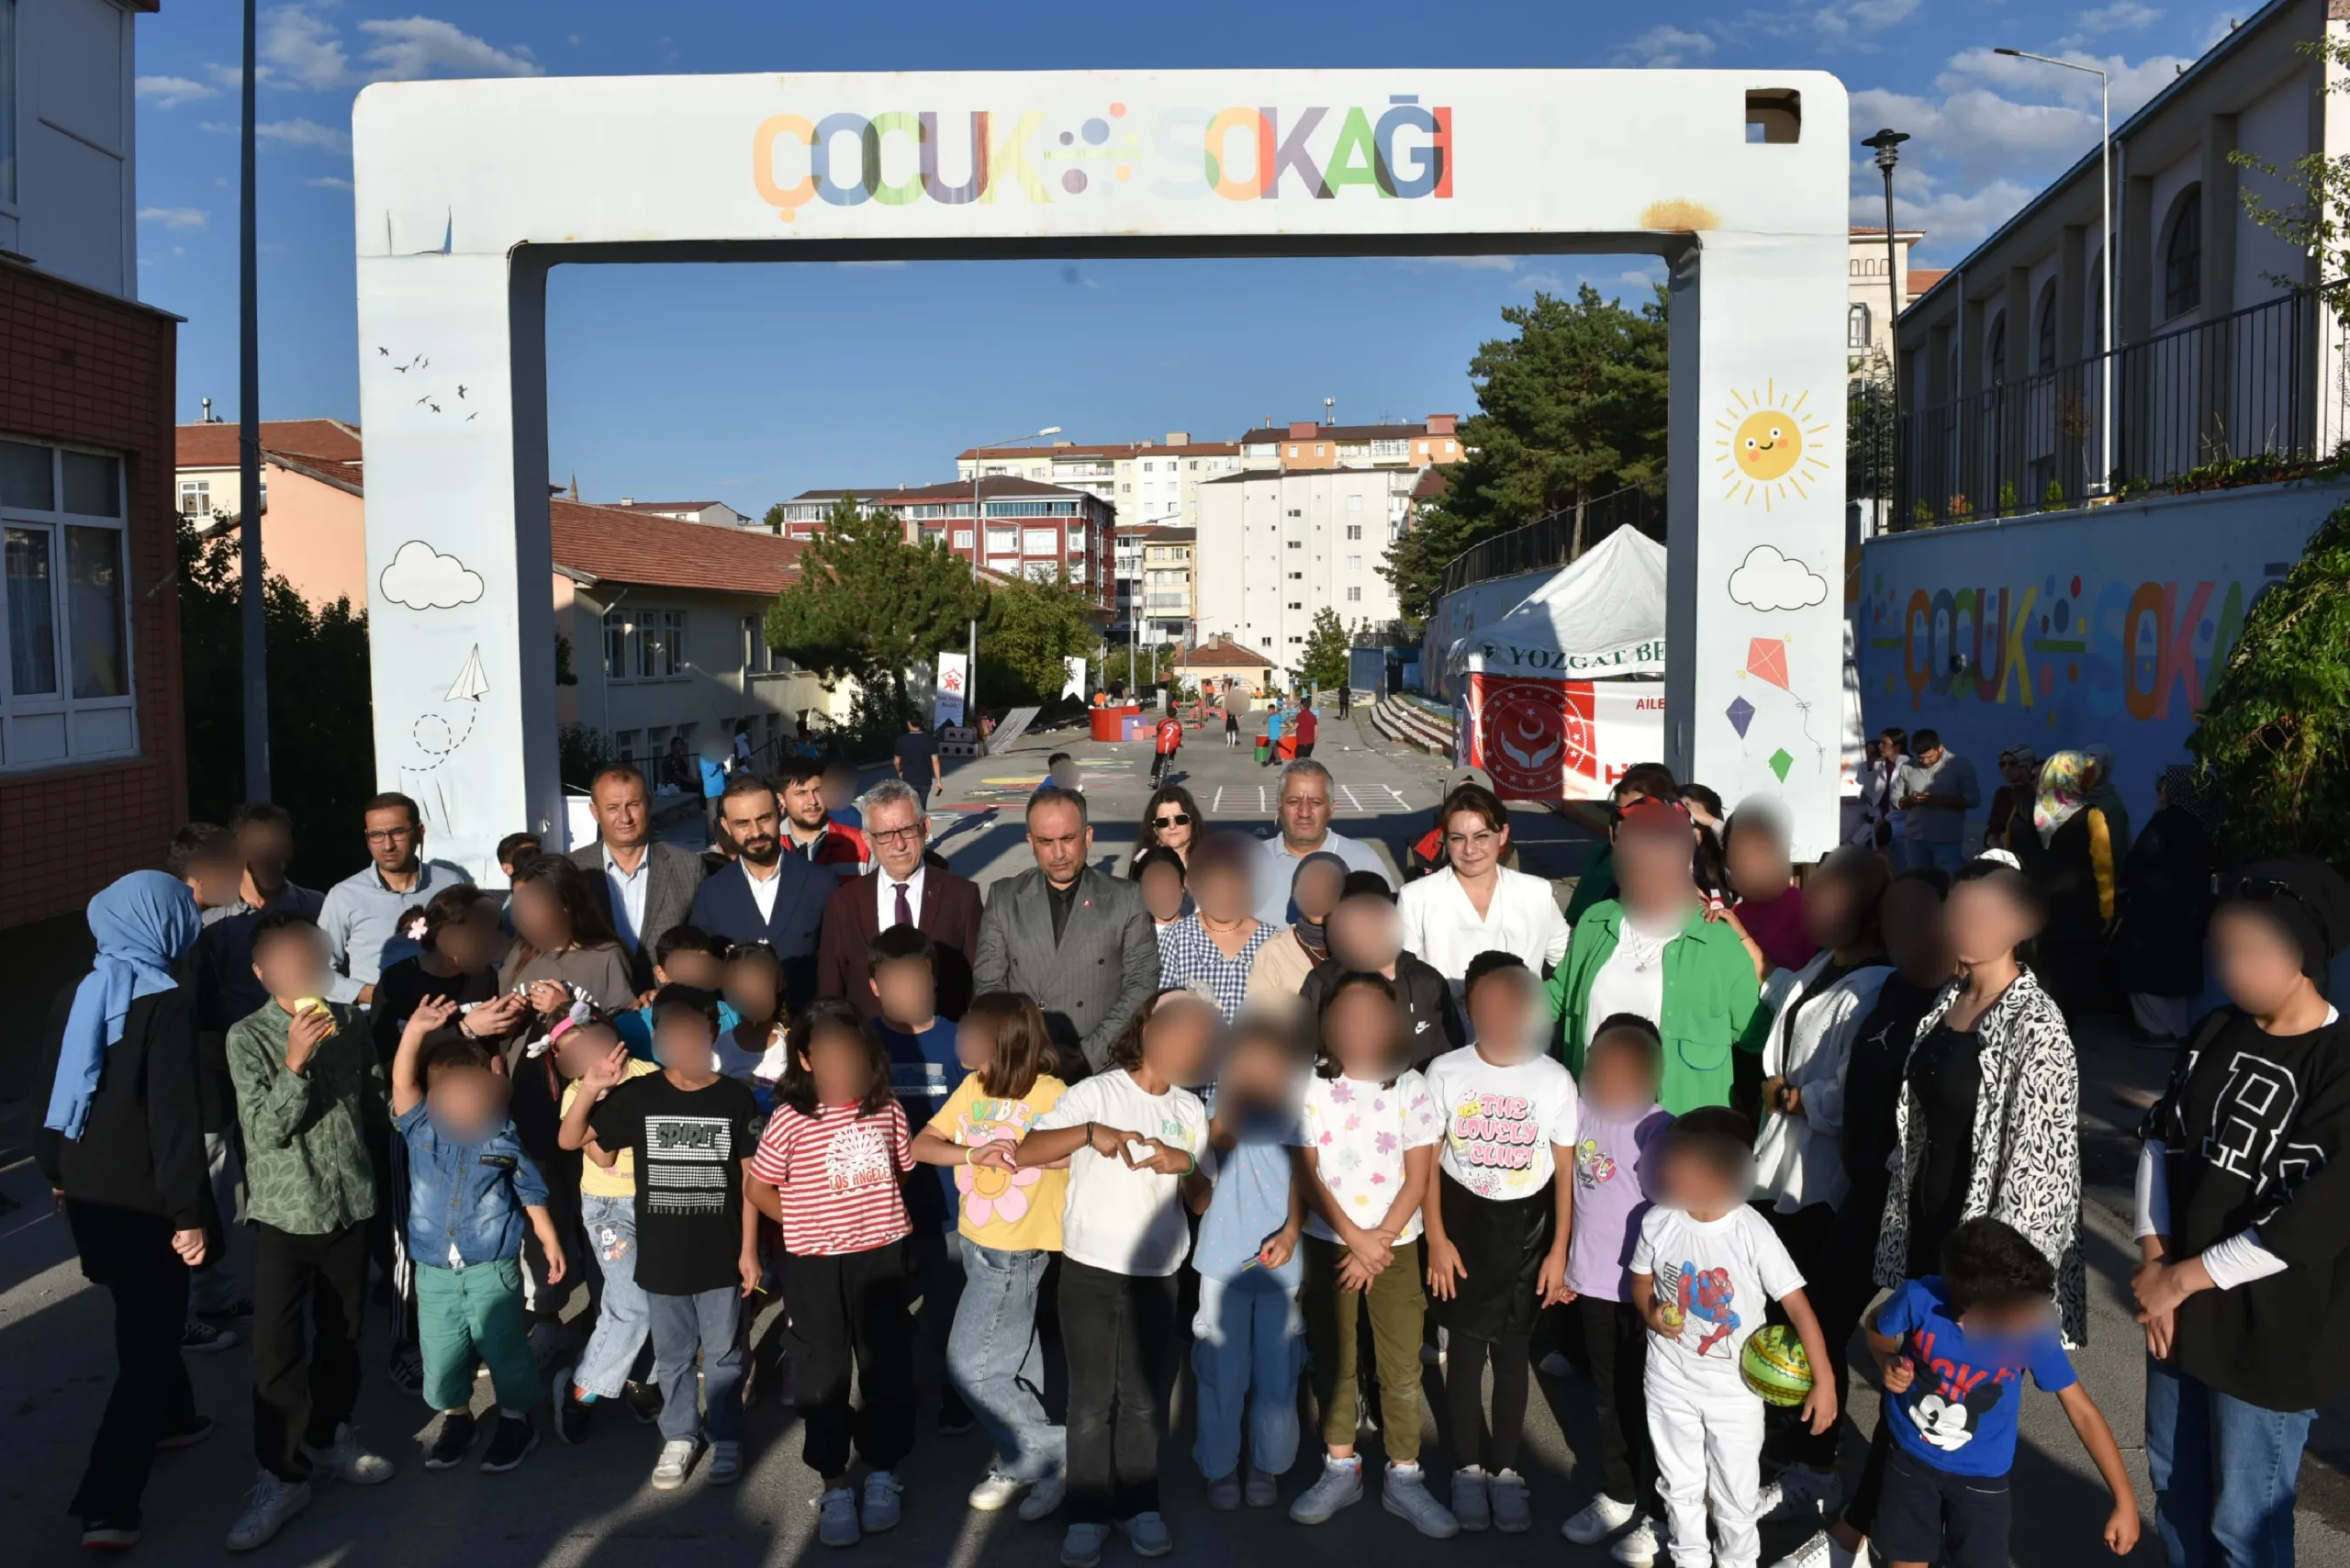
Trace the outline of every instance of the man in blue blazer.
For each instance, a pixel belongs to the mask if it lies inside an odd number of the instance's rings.
[[[794,1014],[817,993],[817,958],[824,902],[836,885],[834,876],[800,857],[784,855],[781,843],[781,807],[769,782],[745,771],[731,776],[720,802],[720,823],[739,850],[735,863],[703,880],[693,900],[688,923],[733,944],[765,943],[773,948],[782,967],[784,1005]]]

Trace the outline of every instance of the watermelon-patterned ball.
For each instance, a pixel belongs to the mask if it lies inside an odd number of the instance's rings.
[[[1815,1382],[1807,1354],[1793,1328],[1781,1325],[1767,1325],[1748,1338],[1740,1357],[1740,1373],[1747,1386],[1768,1404],[1787,1407],[1800,1406],[1809,1394]]]

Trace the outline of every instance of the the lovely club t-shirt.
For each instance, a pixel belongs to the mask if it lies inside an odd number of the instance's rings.
[[[1443,1120],[1423,1075],[1407,1068],[1390,1083],[1315,1074],[1307,1081],[1295,1143],[1315,1150],[1318,1176],[1355,1225],[1375,1229],[1387,1215],[1404,1178],[1406,1150],[1436,1145],[1443,1138]],[[1338,1239],[1326,1221],[1309,1205],[1305,1232],[1327,1242]],[[1421,1213],[1415,1209],[1396,1238],[1399,1243],[1416,1240],[1424,1229]]]
[[[1574,1170],[1575,1189],[1566,1282],[1576,1294],[1620,1302],[1628,1299],[1628,1271],[1656,1175],[1651,1151],[1657,1135],[1671,1124],[1671,1115],[1653,1103],[1628,1115],[1611,1114],[1586,1098],[1580,1105]]]
[[[1131,1168],[1122,1158],[1102,1156],[1088,1142],[1070,1157],[1063,1228],[1064,1256],[1087,1266],[1132,1277],[1166,1277],[1179,1271],[1189,1251],[1191,1237],[1180,1194],[1181,1177]],[[1207,1115],[1200,1097],[1180,1087],[1157,1095],[1146,1092],[1128,1071],[1112,1070],[1070,1087],[1035,1123],[1034,1130],[1047,1131],[1095,1124],[1136,1135],[1130,1147],[1147,1156],[1153,1147],[1181,1149],[1197,1156],[1205,1146]]]
[[[965,1164],[941,1168],[952,1186],[958,1233],[974,1243],[998,1251],[1061,1250],[1063,1243],[1063,1211],[1067,1197],[1068,1171],[1026,1166],[1009,1172],[991,1167]],[[1068,1086],[1055,1076],[1038,1075],[1024,1097],[991,1097],[981,1092],[979,1073],[968,1073],[927,1125],[927,1130],[963,1148],[973,1148],[990,1143],[1017,1144],[1068,1092]]]
[[[1652,1275],[1654,1291],[1669,1319],[1677,1316],[1684,1326],[1676,1338],[1649,1333],[1650,1354],[1673,1356],[1689,1371],[1737,1381],[1742,1344],[1764,1323],[1767,1304],[1802,1287],[1805,1282],[1782,1242],[1761,1214],[1742,1203],[1718,1218],[1702,1222],[1682,1210],[1658,1205],[1644,1215],[1630,1266],[1633,1272]]]
[[[879,1111],[866,1114],[860,1103],[820,1104],[812,1116],[780,1103],[768,1122],[752,1161],[751,1174],[777,1187],[781,1204],[781,1231],[785,1250],[798,1257],[828,1257],[869,1251],[904,1238],[912,1229],[899,1182],[912,1169],[908,1126],[901,1104],[893,1098]]]
[[[742,1164],[757,1146],[764,1118],[747,1084],[722,1077],[695,1091],[680,1090],[658,1071],[623,1081],[606,1095],[589,1117],[598,1142],[608,1150],[632,1149],[635,1156],[638,1256],[635,1281],[649,1294],[687,1295],[740,1284]]]
[[[2043,1391],[2059,1392],[2076,1382],[2052,1311],[2037,1329],[2020,1336],[1968,1335],[1949,1308],[1942,1279],[1931,1276],[1906,1282],[1876,1311],[1875,1330],[1899,1341],[1915,1376],[1908,1391],[1890,1397],[1897,1412],[1888,1417],[1894,1442],[1920,1462],[1947,1473],[1980,1477],[2005,1477],[2012,1468],[2025,1372]]]
[[[617,1157],[609,1169],[584,1156],[580,1163],[580,1191],[584,1195],[614,1198],[631,1197],[635,1194],[634,1157],[632,1149],[624,1148],[610,1151]],[[662,1070],[655,1063],[631,1058],[622,1082]],[[566,1081],[559,1103],[559,1114],[567,1115],[579,1091],[578,1080]]]
[[[1577,1139],[1578,1097],[1573,1080],[1561,1062],[1544,1054],[1505,1066],[1489,1062],[1473,1045],[1441,1054],[1425,1070],[1428,1091],[1444,1122],[1438,1163],[1451,1179],[1478,1196],[1497,1201],[1522,1200],[1544,1190],[1551,1183],[1556,1168],[1552,1147],[1572,1147]]]

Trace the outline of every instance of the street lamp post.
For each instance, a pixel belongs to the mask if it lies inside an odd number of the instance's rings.
[[[274,800],[270,756],[258,364],[257,243],[255,145],[256,63],[254,0],[245,0],[242,20],[242,96],[241,128],[240,299],[240,471],[241,519],[240,558],[241,629],[242,648],[244,788],[247,800],[258,802]]]
[[[1910,138],[1908,134],[1884,128],[1860,144],[1874,150],[1874,161],[1884,178],[1889,311],[1886,323],[1887,350],[1887,419],[1893,419],[1897,409],[1897,325],[1906,289],[1899,263],[1893,190],[1893,174],[1898,159],[1897,147]],[[1875,526],[1880,532],[1886,529],[1895,498],[1889,495],[1882,498]]]
[[[2100,470],[2088,487],[2088,494],[2101,497],[2109,492],[2113,467],[2113,298],[2117,274],[2113,248],[2110,102],[2109,74],[2102,68],[2009,48],[1996,48],[1995,54],[2031,61],[2098,77],[2100,84],[2101,110],[2100,169],[2101,221],[2100,279]]]
[[[1014,441],[1050,437],[1061,433],[1062,427],[1054,424],[1031,432],[1021,432],[974,446],[973,473],[973,542],[971,560],[975,577],[981,560],[985,533],[980,483],[983,472],[984,454],[988,447],[1006,444]],[[965,698],[966,718],[970,727],[976,728],[977,622],[975,618],[969,622]]]

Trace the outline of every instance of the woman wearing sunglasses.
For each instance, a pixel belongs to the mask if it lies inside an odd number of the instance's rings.
[[[1135,858],[1138,861],[1143,852],[1155,846],[1168,848],[1180,857],[1188,868],[1193,846],[1200,841],[1204,830],[1204,817],[1190,791],[1181,785],[1163,785],[1150,796],[1138,833]]]

